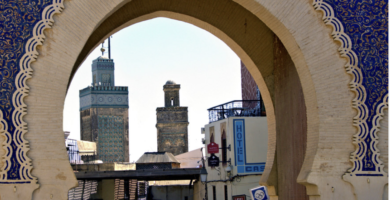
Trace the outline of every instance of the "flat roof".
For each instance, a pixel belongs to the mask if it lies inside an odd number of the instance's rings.
[[[143,180],[183,180],[198,179],[200,174],[201,168],[177,168],[175,169],[159,169],[137,170],[115,171],[89,171],[75,172],[76,178],[79,180],[83,180],[112,179],[121,179],[125,178]]]

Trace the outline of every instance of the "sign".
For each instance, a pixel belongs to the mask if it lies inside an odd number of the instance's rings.
[[[237,196],[233,196],[233,200],[246,200],[246,195],[235,195]]]
[[[270,200],[267,190],[265,186],[261,186],[256,188],[250,189],[250,193],[252,198],[252,200]]]
[[[209,154],[219,153],[219,145],[213,142],[211,142],[211,143],[207,145],[207,150]]]
[[[238,165],[240,166],[245,164],[245,155],[246,151],[245,146],[245,138],[244,121],[242,120],[234,120],[234,129],[235,147],[236,165]]]
[[[208,163],[209,167],[215,167],[219,166],[219,162],[220,162],[218,157],[213,154],[208,158]]]
[[[265,162],[253,163],[251,163],[247,162],[246,155],[246,145],[245,120],[243,119],[234,119],[233,122],[234,145],[235,161],[235,166],[237,166],[237,173],[240,174],[246,173],[247,174],[249,173],[254,174],[258,174],[263,172],[265,167]]]

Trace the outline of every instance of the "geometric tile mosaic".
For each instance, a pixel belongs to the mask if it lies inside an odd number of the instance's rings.
[[[24,97],[28,95],[28,88],[25,81],[31,77],[32,71],[30,63],[36,60],[38,53],[36,49],[37,45],[42,45],[45,37],[43,31],[54,24],[53,15],[62,11],[63,7],[63,0],[20,0],[18,1],[6,0],[0,2],[0,6],[1,10],[0,15],[1,22],[0,35],[1,40],[0,47],[1,56],[0,63],[0,134],[6,138],[2,145],[5,151],[5,155],[2,159],[4,165],[1,170],[0,177],[0,184],[36,184],[37,179],[31,175],[32,166],[31,159],[26,156],[29,149],[28,143],[23,136],[27,133],[27,124],[22,117],[27,113],[27,106],[24,102]]]
[[[124,130],[124,121],[122,116],[98,115],[98,153],[99,159],[105,162],[124,162],[124,148],[123,144]]]
[[[379,157],[379,151],[377,147],[378,141],[379,122],[383,117],[383,112],[388,106],[388,22],[387,18],[388,14],[388,2],[385,0],[369,1],[359,0],[350,1],[328,0],[314,0],[313,5],[316,10],[322,11],[324,24],[329,25],[333,28],[332,37],[341,43],[339,50],[340,55],[348,60],[345,71],[353,77],[350,83],[350,88],[356,95],[353,100],[352,105],[358,112],[353,121],[358,131],[353,138],[353,143],[357,149],[351,155],[350,159],[354,166],[347,172],[351,176],[387,176],[383,169],[383,164]]]

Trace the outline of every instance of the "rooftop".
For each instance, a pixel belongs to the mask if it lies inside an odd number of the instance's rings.
[[[221,120],[231,117],[255,117],[266,116],[265,108],[262,102],[262,100],[234,100],[236,101],[232,101],[219,105],[213,107],[208,109],[209,115],[209,123],[210,123]]]
[[[166,152],[145,152],[136,162],[137,164],[150,163],[179,163],[179,162],[172,153]]]
[[[169,79],[166,83],[166,85],[171,85],[176,84],[174,81],[170,80]]]

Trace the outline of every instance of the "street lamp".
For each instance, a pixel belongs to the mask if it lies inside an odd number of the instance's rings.
[[[205,167],[205,160],[203,156],[203,151],[202,153],[203,148],[201,148],[202,156],[202,168],[200,172],[201,180],[202,183],[205,184],[205,198],[203,199],[208,200],[207,187],[207,175],[208,175],[207,171]]]
[[[207,174],[208,174],[206,169],[204,165],[203,166],[200,172],[201,180],[201,181],[205,186],[205,198],[203,199],[208,200],[207,187]]]
[[[229,178],[230,179],[232,169],[230,165],[226,167],[225,170],[227,173],[227,175]]]

